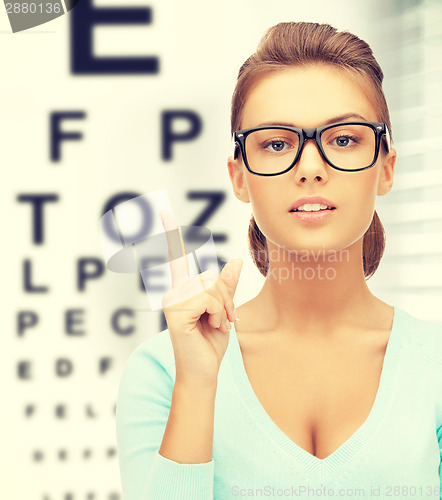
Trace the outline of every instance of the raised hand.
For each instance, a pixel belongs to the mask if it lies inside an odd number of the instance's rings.
[[[216,385],[219,368],[229,342],[230,322],[235,321],[235,316],[233,299],[243,263],[241,259],[231,259],[224,267],[219,275],[214,270],[209,270],[190,278],[188,260],[181,238],[182,257],[176,258],[176,242],[172,241],[173,230],[179,229],[171,213],[164,210],[159,213],[168,240],[169,258],[172,281],[172,288],[163,296],[162,303],[174,351],[176,366],[176,381],[193,384],[197,387]]]

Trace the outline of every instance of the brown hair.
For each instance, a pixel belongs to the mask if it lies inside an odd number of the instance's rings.
[[[240,128],[243,109],[247,98],[253,86],[264,76],[271,72],[290,67],[318,63],[332,64],[350,73],[358,82],[375,105],[378,111],[379,120],[386,124],[391,137],[391,125],[387,103],[382,89],[383,73],[368,44],[349,32],[339,32],[333,27],[327,24],[300,22],[278,23],[266,31],[260,42],[256,51],[241,66],[232,99],[231,112],[231,133]],[[364,275],[366,279],[370,278],[377,269],[385,247],[385,234],[383,226],[375,210],[372,221],[364,236],[363,243],[363,257]],[[249,226],[249,249],[255,264],[263,276],[267,275],[269,265],[266,240],[252,215]]]

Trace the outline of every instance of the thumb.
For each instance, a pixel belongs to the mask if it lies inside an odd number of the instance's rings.
[[[243,264],[243,259],[236,258],[229,260],[222,270],[219,276],[226,285],[232,297],[234,296],[236,290]]]

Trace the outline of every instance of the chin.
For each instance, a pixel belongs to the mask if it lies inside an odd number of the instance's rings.
[[[268,247],[274,251],[276,256],[277,251],[302,255],[306,256],[310,254],[313,255],[331,254],[346,247],[337,246],[331,242],[328,244],[324,244],[324,239],[315,242],[304,237],[303,241],[292,241],[285,239],[284,241],[280,240],[273,240],[268,238],[266,239],[272,243]]]

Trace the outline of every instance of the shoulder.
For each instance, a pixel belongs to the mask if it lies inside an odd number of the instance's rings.
[[[400,318],[400,327],[403,333],[416,350],[426,357],[442,367],[442,323],[426,320],[415,316],[402,309],[396,308]]]

